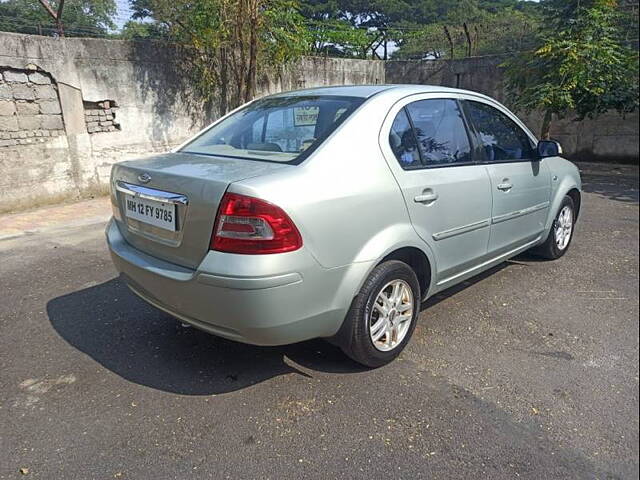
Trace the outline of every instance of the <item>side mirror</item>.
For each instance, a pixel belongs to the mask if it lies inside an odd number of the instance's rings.
[[[552,140],[540,140],[537,146],[537,150],[539,158],[553,157],[562,155],[563,151],[561,146],[559,142]]]

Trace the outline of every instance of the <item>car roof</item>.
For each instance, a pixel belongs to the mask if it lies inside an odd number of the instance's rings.
[[[274,97],[303,96],[345,96],[367,98],[384,91],[392,91],[395,93],[406,93],[407,95],[419,93],[450,93],[469,94],[480,95],[476,92],[472,92],[465,90],[434,85],[398,84],[377,84],[375,85],[353,85],[323,86],[278,93],[270,96]]]

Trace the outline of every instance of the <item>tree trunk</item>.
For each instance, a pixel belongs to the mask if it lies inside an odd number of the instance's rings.
[[[464,21],[463,26],[463,27],[467,43],[467,57],[471,57],[472,55],[472,42],[470,33],[467,25]]]
[[[547,140],[550,139],[550,132],[552,120],[552,113],[549,109],[545,113],[541,129],[541,139]]]
[[[59,36],[64,37],[64,30],[62,20],[62,15],[64,7],[65,0],[60,0],[57,7],[57,11],[54,11],[50,4],[49,4],[47,0],[39,0],[40,3],[54,20],[56,25],[57,31]]]
[[[249,63],[247,71],[247,81],[245,97],[244,101],[247,102],[251,101],[255,95],[256,89],[257,66],[258,42],[258,38],[259,4],[258,0],[252,0],[249,7],[250,13],[249,51]]]
[[[448,40],[450,47],[450,59],[453,60],[454,58],[454,43],[449,31],[449,30],[446,25],[443,28],[446,36]]]
[[[225,47],[220,48],[220,72],[219,76],[220,82],[220,106],[221,114],[224,115],[229,111],[228,98],[228,91],[227,86],[229,81],[228,74],[228,65],[227,52]]]
[[[236,73],[238,84],[236,101],[238,105],[244,103],[247,94],[246,93],[248,87],[246,83],[247,79],[246,75],[247,69],[246,53],[245,24],[248,7],[248,0],[239,0],[238,5],[238,11],[235,18],[235,27],[237,38],[237,48],[239,56],[237,63],[237,73]]]
[[[65,37],[63,24],[62,20],[62,16],[65,3],[65,0],[59,0],[58,5],[58,7],[56,15],[56,21],[57,25],[58,33],[61,37]]]

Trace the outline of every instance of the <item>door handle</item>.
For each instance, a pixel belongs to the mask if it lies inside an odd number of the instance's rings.
[[[414,197],[414,202],[418,203],[429,204],[433,203],[434,202],[438,199],[438,194],[434,192],[434,191],[430,189],[425,189],[422,194]]]
[[[497,189],[502,191],[507,192],[513,188],[513,186],[511,183],[505,182],[497,185]]]

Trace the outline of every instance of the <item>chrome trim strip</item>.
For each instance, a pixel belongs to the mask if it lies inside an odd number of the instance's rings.
[[[490,220],[486,219],[470,224],[444,231],[432,234],[432,238],[436,241],[441,240],[455,236],[473,231],[482,228],[490,226]]]
[[[126,194],[145,199],[166,203],[188,205],[188,198],[184,195],[176,193],[163,191],[128,183],[121,181],[116,181],[116,189],[121,192]]]
[[[543,209],[548,207],[550,202],[547,201],[543,203],[532,206],[524,209],[493,217],[492,218],[492,224],[496,224],[526,215]]]
[[[450,282],[462,276],[464,276],[476,270],[481,269],[495,262],[498,262],[509,257],[513,256],[516,252],[525,250],[539,242],[541,238],[540,235],[533,240],[507,252],[468,269],[438,282],[436,285],[439,286]]]

